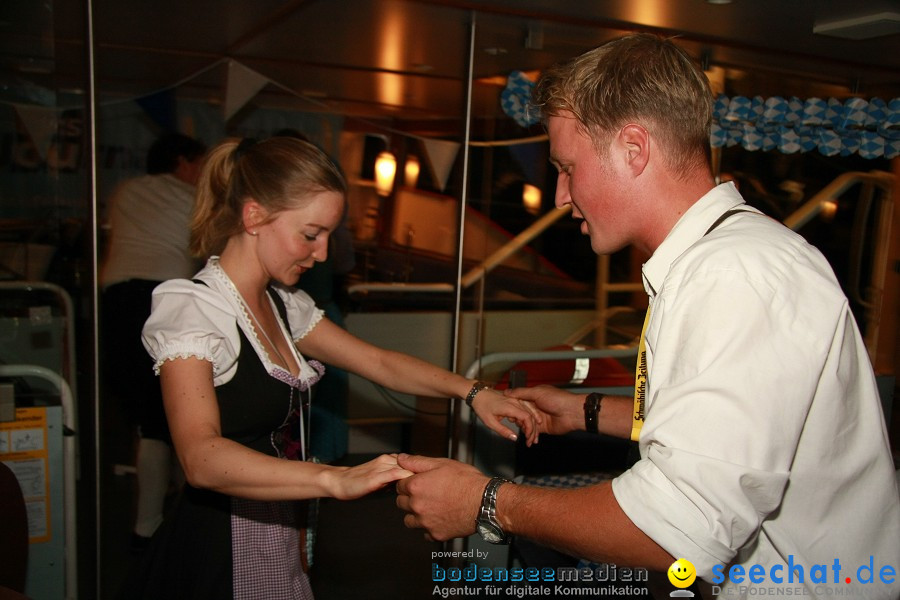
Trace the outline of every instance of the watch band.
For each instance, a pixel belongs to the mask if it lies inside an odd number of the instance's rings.
[[[595,392],[587,395],[584,405],[585,427],[586,431],[590,433],[599,433],[598,428],[598,415],[605,394]]]
[[[499,539],[495,540],[487,540],[493,543],[501,544],[508,543],[508,536],[504,533],[500,524],[496,516],[496,511],[497,493],[500,486],[506,483],[511,483],[511,480],[501,477],[493,477],[487,484],[484,489],[478,521],[486,521],[497,534]]]

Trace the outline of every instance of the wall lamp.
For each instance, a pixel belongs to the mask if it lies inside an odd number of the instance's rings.
[[[406,186],[412,188],[416,187],[420,171],[420,164],[418,158],[414,155],[408,155],[405,164],[405,177],[404,181]]]
[[[397,162],[395,156],[391,153],[387,151],[383,151],[377,155],[375,163],[375,185],[378,195],[384,196],[388,196],[392,191],[397,168]]]
[[[530,184],[524,184],[523,189],[523,204],[526,211],[531,214],[535,215],[540,214],[542,203],[542,194],[539,188]]]

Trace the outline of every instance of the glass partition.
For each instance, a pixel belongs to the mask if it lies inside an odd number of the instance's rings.
[[[646,300],[639,284],[640,257],[628,248],[608,257],[596,257],[569,209],[555,208],[557,171],[549,161],[549,144],[542,124],[528,105],[533,84],[542,70],[594,47],[619,32],[576,24],[578,20],[541,19],[478,13],[473,48],[473,104],[480,108],[471,117],[470,155],[462,252],[464,289],[459,332],[459,369],[501,387],[547,384],[575,389],[629,390],[633,383],[634,357]],[[456,456],[490,472],[513,478],[560,471],[563,463],[573,470],[596,470],[623,465],[628,446],[603,442],[603,449],[585,447],[573,453],[563,440],[546,439],[534,449],[500,440],[461,412],[454,423]],[[482,541],[473,536],[466,540],[467,547],[481,548]],[[506,555],[499,553],[497,565],[502,565]]]
[[[29,557],[25,591],[32,597],[73,597],[94,589],[96,500],[93,461],[95,455],[94,398],[94,224],[91,175],[90,75],[86,23],[86,3],[81,0],[54,0],[46,2],[6,2],[0,11],[0,69],[2,73],[0,135],[0,301],[0,384],[8,393],[0,435],[0,459],[14,471],[25,494],[29,520]]]

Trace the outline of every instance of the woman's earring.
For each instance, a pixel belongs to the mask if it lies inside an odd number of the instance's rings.
[[[254,230],[252,230],[248,232],[249,234],[253,236],[257,236],[258,235],[258,231]]]

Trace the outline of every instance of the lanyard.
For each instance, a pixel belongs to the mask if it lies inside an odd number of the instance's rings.
[[[648,307],[642,328],[635,371],[635,389],[633,402],[631,440],[638,441],[645,417],[647,384],[646,332],[650,317],[650,307]],[[739,212],[752,212],[742,209],[732,209],[722,214],[709,228],[704,234],[708,234],[730,216]]]
[[[644,420],[647,383],[646,338],[646,331],[650,318],[650,307],[648,307],[642,329],[637,360],[635,370],[635,388],[632,420],[631,441],[638,441]]]

